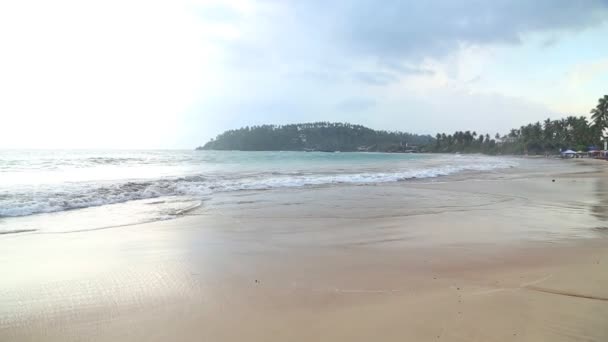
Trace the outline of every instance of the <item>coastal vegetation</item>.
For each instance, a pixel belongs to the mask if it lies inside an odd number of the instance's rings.
[[[601,142],[601,129],[593,123],[588,122],[587,118],[583,116],[578,117],[570,116],[566,118],[555,120],[547,119],[542,122],[531,123],[516,129],[511,129],[509,133],[504,135],[496,134],[492,137],[488,134],[480,134],[468,131],[464,132],[458,131],[451,134],[437,134],[433,145],[429,150],[433,152],[452,152],[498,154],[555,154],[561,149],[586,150],[590,147],[599,146]]]
[[[555,154],[561,149],[586,150],[601,146],[604,138],[603,133],[608,127],[608,95],[599,99],[597,106],[591,110],[591,122],[584,116],[569,116],[565,118],[532,123],[511,130],[506,134],[479,133],[475,131],[457,131],[451,134],[439,133],[434,136],[413,134],[396,131],[392,132],[371,129],[363,126],[344,123],[321,122],[283,125],[266,125],[247,127],[226,131],[197,149],[212,150],[238,150],[257,151],[261,150],[330,151],[426,152],[455,153],[516,154]]]
[[[586,151],[591,148],[600,148],[604,139],[603,133],[608,127],[608,94],[599,99],[596,107],[591,110],[591,122],[584,116],[570,116],[556,120],[547,119],[542,122],[533,123],[510,130],[508,134],[502,135],[496,133],[493,137],[488,134],[479,134],[473,131],[458,131],[451,134],[436,134],[433,146],[429,146],[428,150],[434,152],[452,152],[498,154],[555,154],[561,150],[568,149],[579,151]]]
[[[344,123],[316,122],[284,125],[266,125],[247,127],[226,131],[197,149],[214,150],[221,150],[274,151],[281,150],[304,151],[367,151],[400,152],[411,150],[412,146],[427,145],[432,144],[434,138],[429,135],[419,135],[395,131],[394,132],[375,130],[359,125]]]

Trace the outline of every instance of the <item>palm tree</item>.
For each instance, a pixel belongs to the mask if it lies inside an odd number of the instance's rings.
[[[470,131],[466,131],[465,133],[464,131],[463,139],[466,146],[469,146],[473,139],[473,136]]]
[[[596,127],[602,133],[604,129],[608,128],[608,95],[604,95],[603,97],[598,100],[598,105],[590,111],[592,115],[591,117]]]

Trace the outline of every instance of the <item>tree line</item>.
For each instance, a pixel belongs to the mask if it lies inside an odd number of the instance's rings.
[[[453,152],[499,154],[535,154],[556,153],[561,149],[586,150],[590,147],[601,146],[601,130],[598,126],[589,123],[586,117],[569,116],[569,117],[557,120],[546,119],[545,121],[528,124],[517,129],[513,129],[507,134],[501,136],[497,133],[492,137],[488,134],[479,134],[469,131],[463,132],[459,131],[449,135],[437,133],[434,145],[430,150],[434,152]]]
[[[395,131],[374,130],[363,126],[346,123],[319,122],[283,125],[264,125],[247,127],[226,131],[197,149],[216,150],[274,151],[278,150],[348,151],[404,152],[413,150],[421,152],[509,154],[556,154],[560,149],[587,150],[593,147],[603,147],[603,133],[608,127],[608,94],[599,99],[597,106],[591,110],[591,122],[584,116],[571,116],[555,120],[547,119],[542,122],[531,123],[511,130],[506,134],[498,134],[478,133],[474,131],[457,131],[452,134],[438,133],[435,137]]]
[[[404,151],[412,145],[429,145],[434,139],[429,135],[420,135],[394,131],[374,130],[361,125],[355,125],[347,123],[315,122],[308,123],[281,125],[265,125],[246,127],[226,131],[197,149],[213,150],[277,151],[282,150],[301,151],[305,150],[316,151],[372,151],[395,152]]]
[[[474,131],[458,131],[448,135],[444,133],[436,134],[434,144],[428,150],[434,152],[452,152],[498,154],[555,154],[561,150],[570,149],[578,151],[586,151],[590,148],[603,148],[603,132],[608,126],[608,94],[599,99],[597,106],[591,110],[591,122],[584,116],[569,116],[565,118],[555,120],[547,119],[542,122],[531,123],[512,130],[507,134],[501,135],[497,133],[493,136],[486,134],[479,134]]]

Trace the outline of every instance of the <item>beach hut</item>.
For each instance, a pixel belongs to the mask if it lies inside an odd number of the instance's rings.
[[[561,151],[560,154],[562,158],[572,158],[576,157],[577,153],[577,152],[567,149],[569,150]]]

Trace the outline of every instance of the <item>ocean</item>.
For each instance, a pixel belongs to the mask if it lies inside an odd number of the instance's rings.
[[[159,220],[173,219],[195,208],[204,207],[206,201],[219,193],[269,190],[273,189],[401,182],[416,179],[436,180],[446,176],[470,172],[492,172],[517,166],[520,161],[516,158],[475,155],[294,152],[191,151],[187,150],[111,150],[0,150],[0,234],[17,233],[59,233],[115,227]]]

